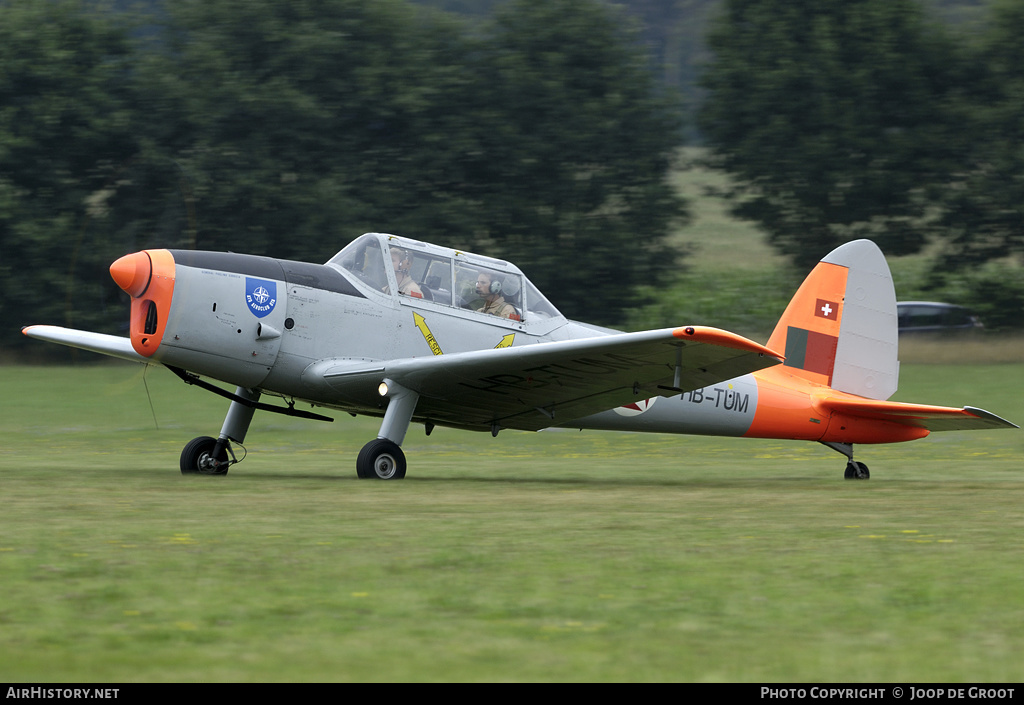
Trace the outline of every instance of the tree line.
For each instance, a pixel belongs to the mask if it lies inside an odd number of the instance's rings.
[[[674,269],[676,252],[666,241],[670,225],[686,216],[682,201],[665,179],[681,129],[677,104],[657,88],[631,24],[614,7],[591,0],[517,0],[501,7],[485,25],[396,0],[189,0],[153,5],[143,16],[112,12],[78,0],[30,0],[0,4],[0,268],[4,289],[0,310],[3,344],[19,345],[21,324],[44,322],[114,332],[126,325],[124,297],[105,272],[111,260],[147,246],[229,250],[323,263],[363,231],[384,231],[514,260],[567,315],[612,324],[637,302],[634,281],[658,280]]]
[[[699,122],[717,166],[735,176],[734,212],[761,225],[772,245],[805,269],[835,246],[858,237],[872,238],[889,254],[913,254],[928,246],[939,252],[923,288],[948,293],[974,305],[992,328],[1024,327],[1024,283],[1019,275],[1024,247],[1024,81],[1024,1],[997,0],[989,5],[985,21],[964,32],[939,22],[920,3],[909,0],[728,0],[707,36],[713,58],[702,78],[707,93]]]
[[[118,333],[126,327],[125,298],[105,273],[111,260],[147,246],[227,250],[322,262],[363,231],[382,230],[511,259],[569,316],[614,326],[658,284],[676,276],[686,260],[669,242],[670,232],[687,218],[685,204],[665,180],[677,148],[696,126],[714,164],[732,175],[734,212],[759,224],[772,244],[803,269],[841,241],[871,236],[890,254],[913,253],[930,244],[941,252],[930,285],[958,287],[996,326],[1023,326],[1024,286],[1012,261],[1024,247],[1024,44],[1024,2],[995,0],[979,29],[966,34],[936,21],[925,5],[906,0],[723,0],[707,35],[697,126],[683,120],[696,96],[679,96],[663,83],[638,26],[617,6],[597,0],[508,0],[486,17],[464,18],[400,0],[240,0],[149,2],[142,14],[79,0],[0,0],[0,335],[4,348],[22,345],[21,324],[47,322]]]

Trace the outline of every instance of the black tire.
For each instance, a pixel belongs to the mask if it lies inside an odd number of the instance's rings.
[[[863,463],[851,460],[847,464],[844,476],[845,479],[870,479],[870,473],[867,465]]]
[[[217,443],[216,439],[209,437],[198,437],[187,443],[180,456],[180,470],[183,475],[193,474],[226,475],[228,471],[228,455],[226,447],[222,449],[217,459],[222,463],[216,470],[204,470],[202,466],[203,461],[211,456]]]
[[[387,439],[376,439],[364,445],[357,458],[356,468],[358,477],[364,479],[396,480],[405,478],[406,473],[406,460],[403,452],[398,445]]]

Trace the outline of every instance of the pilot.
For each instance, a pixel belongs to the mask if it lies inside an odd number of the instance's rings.
[[[398,284],[398,292],[401,294],[418,298],[423,298],[423,293],[420,287],[412,278],[409,273],[411,265],[409,255],[405,250],[395,247],[391,247],[390,253],[393,266]]]
[[[496,279],[492,273],[485,271],[479,271],[476,283],[476,293],[484,299],[486,304],[476,311],[515,320],[521,320],[514,306],[507,302],[501,295],[501,281]]]

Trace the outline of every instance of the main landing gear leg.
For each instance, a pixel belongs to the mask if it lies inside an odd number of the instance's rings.
[[[867,464],[853,460],[853,448],[852,444],[826,442],[822,443],[846,456],[848,460],[844,475],[844,479],[870,479],[870,474]]]
[[[231,448],[231,441],[241,444],[244,440],[255,411],[255,404],[260,398],[260,392],[241,387],[237,387],[235,395],[252,403],[252,405],[244,404],[238,401],[232,401],[217,440],[207,436],[195,438],[184,447],[180,459],[180,469],[182,474],[195,474],[226,475],[231,464],[238,463]]]
[[[400,447],[412,418],[418,399],[418,394],[386,379],[381,386],[381,395],[389,397],[388,406],[377,438],[364,446],[358,456],[356,466],[358,477],[366,479],[372,478],[385,480],[402,479],[406,474],[406,459]]]

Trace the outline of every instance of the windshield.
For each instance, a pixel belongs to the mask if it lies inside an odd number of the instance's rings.
[[[390,293],[390,289],[384,266],[384,259],[378,239],[371,235],[367,234],[358,238],[348,245],[332,258],[328,263],[340,266],[344,269],[354,274],[365,283],[377,290],[386,293]]]
[[[532,283],[526,280],[526,299],[525,304],[527,312],[533,317],[549,318],[561,316],[560,312],[540,292]]]

